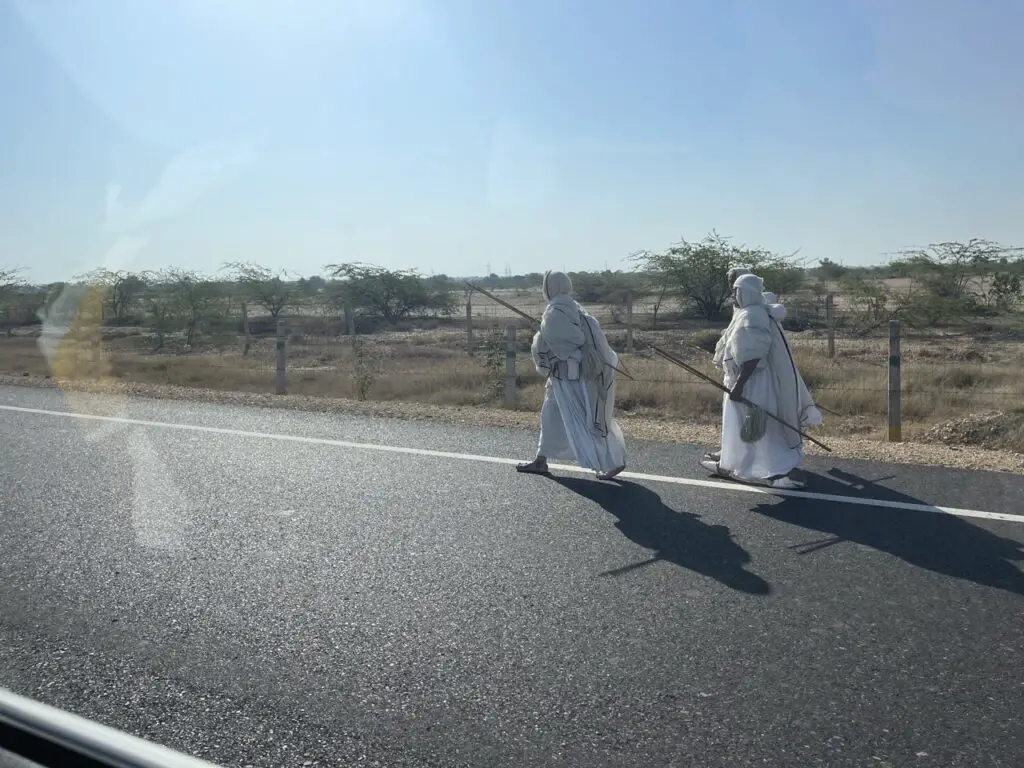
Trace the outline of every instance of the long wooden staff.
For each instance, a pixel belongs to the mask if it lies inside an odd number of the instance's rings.
[[[828,408],[815,400],[814,404],[818,409],[841,418],[841,414],[833,410]],[[698,350],[707,354],[711,355],[715,354],[705,348],[693,343],[686,345],[693,349]]]
[[[650,347],[654,353],[663,359],[680,367],[727,394],[731,394],[729,389],[701,371],[656,346],[651,345]],[[792,430],[804,438],[831,453],[832,449],[823,443],[788,423],[769,411],[765,410],[766,415],[786,427]],[[752,407],[757,407],[751,401],[741,397],[738,401]]]
[[[477,291],[523,318],[527,320],[535,328],[540,328],[540,322],[535,318],[531,316],[509,303],[501,299],[485,289],[467,281],[466,285],[472,289]],[[633,376],[622,368],[614,366],[610,366],[630,380],[635,380]]]

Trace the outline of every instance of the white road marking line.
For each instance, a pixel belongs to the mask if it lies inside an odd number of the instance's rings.
[[[357,442],[278,433],[270,433],[170,422],[166,422],[65,411],[59,411],[4,405],[0,405],[0,411],[167,429],[249,438],[330,446],[334,447],[513,466],[522,460],[408,447]],[[728,481],[706,480],[631,472],[620,473],[620,478],[768,496],[800,498],[835,503],[944,514],[965,517],[1024,523],[1024,515],[1020,515],[870,498],[751,486]],[[571,465],[550,464],[552,470],[582,474],[594,473]]]

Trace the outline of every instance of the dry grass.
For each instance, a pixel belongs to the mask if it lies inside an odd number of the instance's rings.
[[[356,399],[361,371],[372,401],[412,402],[446,406],[496,406],[505,362],[500,336],[480,333],[478,340],[498,342],[495,366],[488,367],[486,350],[468,356],[463,334],[457,331],[422,331],[368,336],[363,356],[356,356],[348,340],[296,336],[288,341],[288,392],[293,395]],[[247,358],[242,356],[236,337],[210,338],[189,353],[151,352],[151,340],[134,330],[107,331],[101,341],[96,333],[68,335],[50,363],[40,352],[37,336],[20,335],[0,340],[0,373],[37,377],[52,375],[65,380],[104,380],[263,394],[274,390],[274,340],[258,341]],[[985,411],[1018,412],[1024,405],[1024,356],[1015,342],[976,343],[959,339],[933,339],[925,341],[905,340],[903,347],[903,412],[906,437],[943,434],[932,427]],[[887,408],[886,340],[837,341],[836,359],[828,360],[824,338],[808,334],[790,334],[790,342],[803,376],[821,404],[839,415],[827,413],[823,435],[876,439],[884,437]],[[624,418],[683,422],[696,425],[713,425],[719,418],[721,399],[717,390],[641,352],[623,357],[637,381],[619,380],[616,411]],[[712,330],[638,333],[637,342],[663,345],[716,378],[709,355],[691,346],[714,337]],[[520,381],[517,406],[528,411],[540,406],[544,383],[532,372],[527,349],[529,334],[521,333],[517,365]],[[994,446],[1024,452],[1024,436],[1019,428],[1001,436]],[[621,349],[622,333],[611,331],[612,343]],[[959,432],[946,430],[954,441]]]

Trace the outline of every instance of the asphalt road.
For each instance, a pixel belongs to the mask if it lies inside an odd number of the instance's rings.
[[[809,491],[850,497],[850,502],[756,493],[709,480],[696,463],[703,448],[633,443],[631,471],[666,477],[605,484],[574,472],[552,479],[518,476],[506,465],[478,457],[529,458],[534,434],[232,407],[123,399],[112,423],[8,408],[109,413],[92,397],[0,387],[0,686],[226,766],[378,765],[385,766],[1020,766],[1024,748],[1024,517],[1022,476],[808,460]],[[911,505],[934,505],[1021,516],[1019,521],[949,515]],[[323,440],[374,444],[365,449]]]

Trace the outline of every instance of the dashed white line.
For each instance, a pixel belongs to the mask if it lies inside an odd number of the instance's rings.
[[[277,433],[260,432],[173,422],[167,422],[75,412],[0,405],[0,410],[26,414],[230,436],[245,438],[330,446],[340,448],[503,465],[515,465],[520,459],[441,451],[403,446],[377,444]],[[808,491],[773,489],[724,481],[696,479],[626,471],[619,478],[768,496],[800,498],[825,502],[952,515],[962,517],[1024,523],[1024,515],[1020,515],[863,497],[819,493]],[[593,473],[576,466],[552,464],[551,468],[556,471],[586,474]]]

